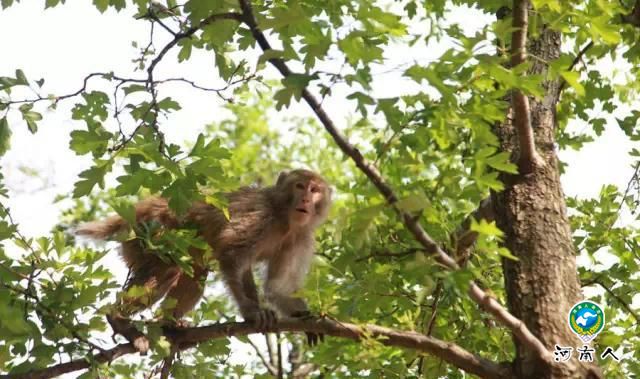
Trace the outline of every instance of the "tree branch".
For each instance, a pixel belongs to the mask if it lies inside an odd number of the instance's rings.
[[[474,354],[451,342],[447,342],[412,331],[400,331],[374,325],[361,326],[323,318],[309,320],[287,319],[281,320],[275,325],[265,330],[258,327],[253,323],[240,323],[234,322],[215,324],[208,326],[166,330],[165,334],[180,351],[213,339],[257,333],[272,332],[312,332],[355,340],[370,338],[378,339],[383,345],[402,347],[431,354],[467,372],[483,378],[510,378],[510,370],[507,366],[503,366]],[[110,362],[121,356],[136,352],[131,344],[122,344],[99,354],[42,369],[20,374],[0,375],[0,379],[45,379],[80,370],[91,368],[91,362],[101,363]]]
[[[597,284],[602,288],[620,304],[636,321],[636,323],[640,323],[640,316],[632,309],[630,305],[619,296],[608,286],[602,282],[599,278],[595,278],[595,279],[589,282],[584,284],[583,286],[588,286],[593,284]]]
[[[438,262],[448,269],[455,270],[459,268],[458,264],[429,236],[419,223],[419,219],[399,209],[396,205],[398,199],[390,186],[374,166],[367,162],[359,150],[352,145],[341,133],[313,95],[305,88],[301,95],[314,112],[326,130],[332,137],[342,152],[352,159],[356,165],[367,177],[384,197],[401,219],[406,227],[429,254],[433,255]],[[553,361],[551,354],[544,346],[526,327],[524,323],[511,314],[494,299],[493,299],[474,283],[470,283],[469,296],[499,322],[508,328],[526,345],[538,354],[543,361],[549,362]],[[249,0],[239,0],[244,22],[249,28],[253,36],[263,51],[267,51],[272,49],[267,39],[258,26]],[[273,58],[268,61],[286,78],[292,73],[284,61],[278,58]]]
[[[278,375],[277,369],[272,365],[262,352],[257,344],[253,342],[250,338],[246,338],[249,345],[251,345],[254,350],[256,354],[267,370],[274,377]]]
[[[53,378],[68,373],[90,368],[91,366],[91,362],[100,363],[111,362],[119,357],[137,352],[135,348],[130,344],[120,344],[113,348],[94,355],[87,358],[83,358],[37,370],[35,370],[19,374],[0,375],[0,379],[44,379]]]
[[[242,15],[234,12],[228,12],[230,13],[213,14],[206,18],[198,24],[189,28],[183,32],[175,34],[173,39],[165,45],[158,55],[153,59],[147,70],[147,71],[151,77],[156,65],[163,59],[164,55],[182,39],[190,37],[203,27],[219,20],[235,20],[242,23]]]
[[[531,118],[529,100],[527,96],[519,89],[514,89],[511,96],[514,119],[513,123],[516,130],[519,142],[519,149],[520,155],[518,163],[521,174],[528,174],[532,172],[543,163],[542,159],[536,151],[533,129],[531,123]],[[525,62],[527,57],[526,46],[527,40],[528,22],[529,0],[514,0],[512,25],[514,28],[512,35],[511,58],[511,67],[513,68]]]

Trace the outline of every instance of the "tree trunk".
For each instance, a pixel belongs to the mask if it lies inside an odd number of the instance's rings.
[[[566,320],[570,309],[582,296],[577,273],[575,256],[564,196],[560,182],[557,156],[555,150],[555,113],[559,81],[547,81],[544,85],[546,93],[543,99],[531,99],[531,117],[537,149],[544,161],[544,167],[538,168],[528,175],[504,176],[505,190],[493,197],[498,225],[505,233],[505,245],[520,261],[503,260],[503,267],[508,305],[511,312],[525,322],[526,326],[551,350],[556,345],[578,347],[583,343],[571,332]],[[569,362],[555,364],[553,368],[546,365],[516,340],[517,353],[514,369],[518,378],[534,379],[553,378],[598,378],[598,369],[579,362],[575,352]],[[561,34],[550,30],[544,30],[538,39],[532,40],[528,47],[531,55],[542,59],[534,59],[531,73],[538,74],[547,71],[547,66],[543,63],[557,59],[560,53]],[[513,160],[517,162],[517,139],[511,121],[497,126],[496,131],[504,151],[512,152]]]

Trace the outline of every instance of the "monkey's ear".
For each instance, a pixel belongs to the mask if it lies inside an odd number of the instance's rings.
[[[282,185],[284,182],[284,181],[289,174],[290,172],[286,170],[281,172],[280,173],[276,182],[276,186],[278,187]]]

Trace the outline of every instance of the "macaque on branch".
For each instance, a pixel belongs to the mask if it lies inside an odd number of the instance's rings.
[[[214,258],[218,260],[222,275],[245,320],[254,322],[261,327],[268,327],[276,321],[278,315],[271,308],[261,304],[251,268],[258,262],[266,262],[266,275],[264,287],[264,299],[283,317],[304,317],[309,315],[306,301],[293,295],[302,285],[314,253],[314,231],[326,218],[331,200],[331,189],[323,178],[312,171],[299,169],[280,174],[275,185],[263,188],[246,187],[227,195],[229,219],[218,209],[203,202],[195,202],[184,216],[179,217],[169,208],[167,199],[155,197],[144,200],[135,205],[137,225],[155,223],[171,229],[180,228],[186,225],[197,228],[199,236],[211,246]],[[146,248],[142,240],[136,238],[122,242],[121,255],[130,270],[129,279],[125,285],[125,291],[137,286],[143,290],[140,296],[122,298],[118,307],[108,318],[114,330],[128,338],[141,353],[148,351],[148,340],[127,321],[126,317],[150,307],[162,298],[170,299],[174,318],[178,320],[195,306],[202,296],[208,269],[204,263],[202,250],[191,248],[193,275],[188,275],[175,264],[162,258],[155,252]],[[118,215],[103,220],[82,224],[76,230],[76,234],[96,239],[108,239],[136,225],[131,225]],[[308,334],[310,344],[317,343],[317,336]]]

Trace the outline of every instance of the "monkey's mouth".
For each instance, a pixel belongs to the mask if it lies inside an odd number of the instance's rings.
[[[307,213],[307,214],[309,213],[306,209],[298,208],[295,210],[302,213]]]

